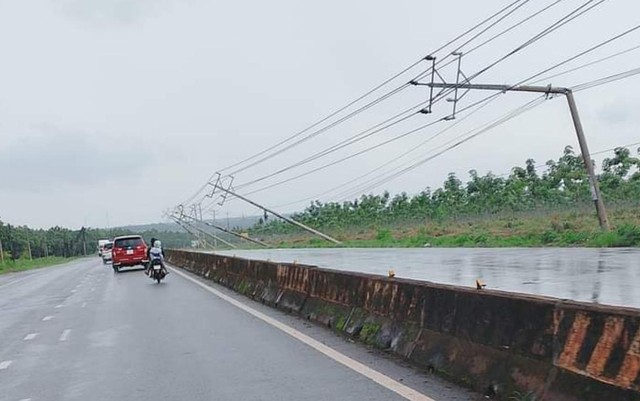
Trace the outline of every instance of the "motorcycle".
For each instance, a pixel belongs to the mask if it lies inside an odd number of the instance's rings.
[[[157,281],[157,283],[160,283],[162,279],[164,279],[166,275],[165,271],[161,260],[157,259],[154,259],[151,263],[150,272],[150,276],[152,279]]]

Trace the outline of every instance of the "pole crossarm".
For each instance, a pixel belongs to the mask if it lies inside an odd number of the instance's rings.
[[[558,94],[565,95],[571,91],[571,88],[547,86],[537,86],[523,85],[515,86],[496,84],[464,84],[434,83],[422,83],[413,81],[412,84],[418,86],[427,86],[433,88],[441,88],[450,89],[456,87],[460,89],[477,90],[491,90],[505,93],[510,91],[517,92],[528,92],[550,94]]]

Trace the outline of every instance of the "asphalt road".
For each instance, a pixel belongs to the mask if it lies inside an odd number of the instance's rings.
[[[477,400],[479,396],[453,386],[433,376],[418,372],[389,357],[358,344],[354,344],[323,328],[241,297],[217,285],[186,277],[175,271],[159,286],[138,271],[116,274],[96,257],[45,269],[0,276],[0,401],[113,400],[283,400],[365,400],[466,401]]]

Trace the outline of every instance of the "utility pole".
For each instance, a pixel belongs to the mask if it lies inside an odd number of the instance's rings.
[[[586,139],[573,94],[572,90],[568,90],[565,94],[570,108],[572,118],[576,131],[584,162],[588,173],[591,186],[592,198],[594,202],[599,220],[600,228],[606,231],[610,231],[610,226],[606,210],[600,191],[599,184],[596,177],[593,164],[588,147]]]
[[[86,258],[87,255],[86,242],[86,231],[85,227],[82,227],[83,245],[83,254]]]
[[[335,244],[341,244],[341,242],[319,231],[309,227],[297,221],[284,216],[253,201],[243,196],[231,191],[230,189],[214,185],[214,191],[216,188],[221,190],[227,194],[231,195],[263,210],[270,213],[279,218],[289,223],[301,228],[322,238]]]
[[[609,231],[610,227],[605,206],[602,197],[585,136],[573,94],[570,88],[546,86],[533,86],[525,85],[517,86],[503,85],[458,83],[454,84],[433,82],[429,83],[421,83],[413,81],[412,85],[423,85],[432,88],[454,89],[479,90],[487,90],[503,92],[526,92],[535,93],[564,95],[567,99],[571,115],[581,151],[582,156],[589,179],[592,198],[595,206],[599,221],[600,228],[605,231]],[[450,119],[455,119],[455,105],[459,98],[454,99],[454,113]]]
[[[212,223],[215,227],[215,220],[216,222],[215,213],[215,209],[212,210],[212,215],[213,215]],[[217,239],[214,239],[214,248],[217,248]]]
[[[30,238],[29,233],[27,228],[27,242],[29,258],[31,260],[33,260],[32,255],[31,247],[30,242]]]

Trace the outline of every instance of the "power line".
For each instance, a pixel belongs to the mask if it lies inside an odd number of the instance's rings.
[[[640,45],[636,45],[626,49],[593,61],[570,69],[551,75],[544,77],[533,82],[530,84],[535,84],[546,81],[564,75],[598,64],[612,59],[619,56],[623,55],[640,48]]]
[[[640,145],[640,142],[634,142],[636,143],[625,144],[627,145],[616,146],[616,147],[603,150],[592,153],[591,154],[592,156],[595,155],[601,154],[617,150],[619,148],[627,148],[632,146],[636,146]]]
[[[481,43],[470,49],[465,51],[464,54],[467,56],[472,53],[481,48],[492,42],[505,34],[520,26],[556,5],[565,0],[556,0],[556,1],[548,5],[536,12],[521,20]],[[456,59],[452,60],[439,67],[443,68],[451,64],[456,61]],[[462,50],[462,46],[454,51],[454,52]],[[419,79],[425,78],[424,75],[418,78]]]
[[[228,166],[219,171],[225,171],[241,165],[262,155],[299,136],[325,122],[370,95],[413,68],[421,62],[424,58],[415,62],[390,78],[377,85],[363,95],[350,102],[329,115],[313,124],[280,142],[250,157]],[[437,53],[464,37],[495,18],[508,11],[523,0],[515,0],[498,11],[462,33],[429,54]],[[191,202],[200,192],[206,188],[207,184],[206,182],[197,192],[186,200],[183,204]],[[401,87],[403,90],[406,84],[393,90],[382,96],[385,99],[389,93],[397,93]],[[215,173],[206,181],[210,181],[216,175]],[[490,25],[492,27],[498,22],[502,19]],[[481,34],[477,34],[472,39],[476,38]],[[377,99],[372,102],[370,103],[375,103]],[[510,15],[512,11],[507,15]]]
[[[633,27],[611,38],[597,44],[567,59],[548,68],[543,71],[536,74],[528,78],[526,81],[529,81],[538,77],[552,70],[570,62],[576,59],[594,51],[615,41],[639,29],[640,29],[640,24]]]
[[[221,172],[225,171],[243,164],[267,153],[307,132],[337,115],[370,95],[410,70],[422,62],[425,58],[421,58],[410,65],[357,98],[313,124],[262,151],[257,153],[250,157],[219,170]],[[511,8],[523,0],[515,0],[492,15],[456,37],[429,54],[438,52],[461,39],[462,38]]]
[[[636,68],[631,70],[616,74],[610,76],[587,82],[572,88],[575,92],[592,88],[640,74],[640,68]],[[376,183],[374,187],[386,182],[400,175],[404,174],[405,170],[395,174],[397,174]],[[487,131],[483,131],[473,135],[461,142],[446,150],[451,149],[475,137],[481,133]],[[616,148],[603,151],[592,153],[594,155],[607,152],[608,151],[615,150]],[[632,29],[625,32],[625,34],[631,32],[636,29]],[[631,144],[623,146],[625,147],[637,145],[635,144]],[[427,158],[424,162],[431,160],[431,158]],[[535,107],[539,104],[535,104],[531,108]],[[438,156],[443,153],[439,153],[434,156]],[[621,37],[619,34],[616,38]],[[519,111],[518,115],[522,113]],[[508,119],[514,118],[512,116]],[[407,172],[411,170],[406,170]],[[410,169],[416,168],[414,167]]]
[[[406,83],[375,100],[365,105],[332,123],[318,130],[311,133],[300,139],[273,153],[243,167],[228,173],[231,175],[235,175],[282,153],[325,132],[334,127],[348,120],[366,110],[409,87],[411,81]],[[523,2],[518,5],[470,39],[458,47],[454,52],[457,51],[467,44],[474,40],[529,2],[531,0],[519,0]],[[270,175],[277,175],[293,167],[282,169],[281,171],[272,173]],[[441,47],[431,54],[438,52],[453,42],[451,40],[449,43]],[[421,77],[428,73],[431,69],[431,67],[415,78]],[[304,160],[297,165],[305,164],[309,161]],[[346,145],[347,146],[360,140],[359,139]],[[327,151],[332,154],[333,149]],[[255,181],[256,183],[264,179],[260,179]],[[445,59],[452,55],[448,54]],[[401,75],[397,74],[394,79]],[[310,159],[314,161],[317,157]],[[339,145],[338,149],[343,147]]]
[[[390,165],[411,153],[413,153],[439,136],[454,128],[470,117],[484,108],[497,99],[496,97],[485,100],[484,104],[476,105],[476,109],[467,115],[457,120],[452,124],[430,136],[423,141],[391,159],[383,164],[368,172],[344,183],[314,196],[310,198],[301,199],[297,201],[275,206],[276,208],[300,203],[304,201],[316,199],[319,197],[335,191],[339,189],[359,181],[364,178]]]
[[[457,141],[438,152],[432,155],[417,161],[409,165],[401,170],[386,177],[381,178],[373,183],[365,189],[359,189],[358,192],[366,192],[409,172],[422,165],[463,144],[520,115],[538,106],[547,98],[543,95],[508,113],[499,119],[479,129],[470,131],[451,140],[447,144]],[[446,145],[444,144],[435,149],[441,148]]]
[[[365,181],[366,188],[359,187],[356,193],[363,193],[375,188],[404,174],[456,147],[496,127],[541,104],[545,97],[542,96],[509,113],[503,117],[483,128],[478,129],[478,132],[463,139],[441,151],[406,168],[387,177]],[[640,68],[636,68],[628,71],[591,81],[574,88],[574,91],[584,90],[629,77],[640,74]],[[640,141],[620,146],[591,153],[592,156],[612,151],[621,148],[640,145]],[[371,173],[368,173],[363,176],[359,177],[329,191],[330,192],[362,178]],[[435,150],[467,135],[468,133],[459,136],[440,146]],[[278,206],[280,207],[300,203],[305,200],[312,200],[310,199],[305,199]],[[436,135],[448,130],[469,116],[465,117]],[[397,158],[375,169],[374,171],[384,167],[397,159]],[[414,148],[398,157],[402,157],[416,149]],[[419,147],[435,137],[431,137],[418,146]],[[495,100],[495,98],[485,98],[484,101]],[[541,165],[534,167],[537,169],[547,165]],[[345,200],[352,197],[353,195],[345,196]],[[316,198],[328,192],[326,192],[313,197]],[[480,111],[480,107],[473,112]]]
[[[297,175],[249,192],[245,195],[248,195],[263,191],[298,179],[321,170],[328,168],[378,148],[389,143],[417,132],[444,121],[446,121],[446,117],[442,117],[442,118],[423,125],[417,128],[411,130],[397,137],[392,138],[383,142],[369,147],[365,149],[320,166],[304,172]]]
[[[582,84],[573,87],[574,92],[577,92],[589,89],[620,80],[640,74],[640,68],[636,68],[631,70],[609,76],[592,81],[586,82]]]
[[[607,0],[600,0],[586,9],[584,8],[596,0],[589,0],[552,24],[519,46],[481,70],[472,75],[467,81],[477,77],[518,52],[529,46],[597,6]],[[302,161],[281,169],[273,173],[260,177],[238,187],[243,188],[255,183],[260,182],[309,162],[350,144],[348,142],[347,145],[336,147],[330,150],[326,150],[310,157]],[[271,187],[279,185],[307,175],[338,163],[352,158],[354,155],[339,159],[339,160],[298,175],[263,188],[248,193],[250,194],[262,191]],[[355,154],[359,155],[373,149],[379,146],[375,146]],[[441,99],[456,89],[452,89],[443,95],[439,96],[437,100]],[[382,130],[382,128],[364,136],[367,137]],[[391,142],[391,140],[383,143],[384,144]],[[395,125],[390,123],[389,127]],[[424,126],[418,129],[419,130],[425,127]],[[402,135],[400,138],[406,136]]]
[[[408,109],[385,121],[358,134],[346,139],[341,142],[298,162],[265,175],[248,182],[238,187],[238,189],[257,183],[281,174],[294,168],[301,166],[352,144],[360,141],[374,134],[382,131],[382,129],[374,129],[386,123],[395,118],[396,118],[412,109]],[[563,0],[557,0],[542,9],[515,24],[472,49],[471,51],[475,50],[481,47],[519,26],[562,1]],[[458,47],[455,51],[459,50],[467,44],[478,37],[510,15],[529,1],[527,0],[509,12],[467,41]],[[437,102],[452,91],[450,91],[438,97]],[[412,107],[427,104],[424,102]],[[394,125],[390,124],[387,128]]]
[[[589,0],[552,24],[539,33],[488,66],[479,71],[466,80],[466,82],[482,74],[501,62],[560,28],[601,4],[607,0],[601,0],[587,8],[595,0]],[[250,192],[247,194],[251,194],[269,189],[274,187],[323,169],[349,159],[363,153],[363,150],[355,155],[349,156],[290,178]],[[409,134],[425,128],[430,125],[442,121],[438,120],[407,133]],[[393,141],[391,140],[366,149],[365,151],[371,150]],[[568,60],[542,72],[533,76],[537,76],[569,61]],[[259,180],[261,180],[271,177],[267,176]],[[407,136],[404,133],[401,137]],[[449,93],[454,90],[453,88]],[[469,106],[472,107],[476,104]]]
[[[551,33],[583,15],[587,12],[600,5],[607,0],[600,0],[586,9],[584,8],[596,0],[589,0],[552,24],[536,35],[487,66],[474,74],[469,78],[464,81],[468,82],[487,71],[508,58],[514,55],[536,42],[547,36]]]
[[[311,133],[284,147],[269,155],[263,157],[241,168],[239,168],[229,173],[229,175],[235,175],[274,157],[315,137],[348,120],[366,110],[380,103],[390,97],[409,87],[411,85],[406,83],[374,100],[334,122]]]
[[[243,184],[237,187],[240,189],[248,186],[268,179],[297,167],[301,166],[319,158],[323,157],[347,146],[385,130],[405,121],[414,116],[418,115],[420,109],[428,103],[428,101],[423,101],[391,117],[380,123],[361,132],[354,137],[343,141],[338,144],[315,154],[303,160],[266,175]]]

